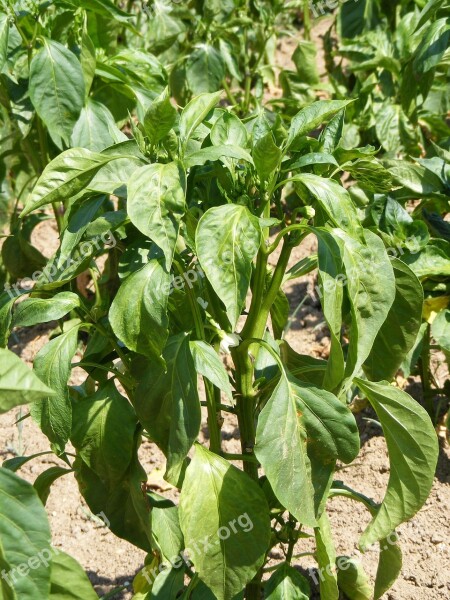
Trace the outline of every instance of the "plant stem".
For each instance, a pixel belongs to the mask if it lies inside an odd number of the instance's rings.
[[[206,379],[204,379],[205,384],[206,398],[208,416],[207,420],[210,438],[210,450],[215,453],[220,455],[222,454],[221,441],[221,429],[220,424],[221,416],[220,409],[217,409],[214,386]]]
[[[310,4],[310,0],[303,0],[304,23],[304,37],[306,41],[310,41],[311,39],[311,25]]]
[[[423,392],[423,399],[424,405],[434,424],[435,424],[435,417],[430,375],[430,358],[431,326],[428,324],[424,335],[422,352],[421,357],[421,376]]]

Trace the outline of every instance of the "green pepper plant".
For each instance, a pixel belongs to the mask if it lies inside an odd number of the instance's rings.
[[[35,487],[45,502],[52,481],[72,470],[91,512],[103,515],[113,533],[149,553],[146,564],[134,582],[135,598],[250,599],[279,599],[288,588],[297,598],[310,598],[310,580],[295,569],[295,551],[306,537],[314,541],[321,598],[337,600],[340,595],[380,598],[391,586],[401,570],[401,552],[394,530],[422,507],[431,489],[438,452],[436,434],[427,412],[405,392],[390,384],[394,360],[402,360],[413,347],[419,331],[423,296],[415,275],[405,263],[389,256],[387,243],[375,228],[365,227],[357,201],[341,183],[341,173],[348,168],[370,187],[385,179],[385,170],[368,147],[349,152],[340,146],[347,101],[318,101],[299,111],[287,125],[277,114],[261,109],[241,120],[232,108],[218,107],[221,92],[196,95],[181,111],[175,108],[165,90],[148,108],[141,123],[133,127],[134,138],[98,151],[77,147],[63,151],[46,166],[25,202],[18,201],[21,221],[43,214],[54,204],[62,216],[59,249],[35,275],[31,291],[16,281],[3,295],[0,316],[1,341],[5,348],[12,329],[59,321],[55,335],[36,355],[32,373],[8,349],[1,349],[0,407],[3,412],[28,402],[31,416],[48,438],[52,450],[68,467],[46,473]],[[359,430],[348,399],[356,395],[367,398],[384,430],[391,467],[389,481],[380,504],[341,483],[336,475],[337,464],[354,462],[360,450]],[[282,336],[290,313],[283,285],[315,269],[318,273],[322,310],[331,335],[328,361],[296,352]],[[380,544],[380,560],[373,590],[354,562],[336,555],[326,502],[336,495],[365,505],[369,521],[358,544],[363,551]],[[0,512],[16,523],[16,532],[0,529],[1,565],[18,565],[17,545],[27,532],[22,513],[15,513],[4,492],[25,485],[11,472],[27,459],[1,467]],[[180,491],[178,504],[152,492],[137,454],[143,438],[154,441],[166,457],[165,480]],[[40,591],[36,598],[51,598],[59,568],[57,559],[29,575]],[[237,420],[241,453],[226,453],[221,433],[226,412]],[[319,250],[294,265],[291,253],[310,235],[315,236]],[[43,544],[42,509],[35,503],[31,515],[39,523],[33,545]],[[209,448],[199,443],[203,407],[207,414]],[[2,584],[10,595],[21,597],[23,578]],[[78,275],[90,270],[92,293],[79,289]],[[82,384],[70,385],[74,366],[87,373]],[[285,559],[269,566],[269,553],[279,546]],[[231,368],[225,369],[222,352],[231,352]],[[66,570],[82,577],[73,565]],[[76,455],[66,449],[70,440]]]

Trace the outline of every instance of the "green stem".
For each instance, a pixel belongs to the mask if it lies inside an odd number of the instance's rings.
[[[310,0],[303,0],[304,23],[304,37],[306,41],[310,41],[311,39],[311,31],[312,27],[311,25],[310,4]]]
[[[220,409],[217,409],[214,386],[206,379],[204,379],[205,384],[206,400],[208,416],[207,420],[210,438],[210,450],[215,453],[220,455],[222,454],[221,441],[221,416]]]
[[[435,415],[432,390],[431,386],[430,369],[430,364],[431,356],[430,352],[431,334],[431,326],[428,324],[425,332],[421,357],[421,374],[423,393],[424,405],[434,424],[435,424]]]

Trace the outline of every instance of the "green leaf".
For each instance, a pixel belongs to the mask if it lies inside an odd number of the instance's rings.
[[[367,576],[361,563],[355,559],[343,556],[339,556],[337,559],[337,563],[338,569],[337,576],[339,588],[343,591],[349,600],[372,600],[372,590]]]
[[[298,413],[301,409],[297,406],[294,389],[287,377],[283,374],[258,419],[256,434],[255,454],[260,462],[276,496],[281,503],[297,520],[306,525],[313,527],[317,524],[314,503],[314,492],[311,476],[311,467],[307,452],[307,434],[303,423]]]
[[[7,14],[1,14],[0,17],[0,74],[7,61],[8,51],[8,45],[10,25],[10,20]]]
[[[217,104],[221,96],[222,92],[218,92],[214,93],[208,94],[207,93],[199,95],[191,100],[182,111],[180,121],[180,135],[183,143],[185,146],[195,130],[202,122],[208,114]]]
[[[303,156],[297,161],[290,165],[289,170],[292,171],[303,168],[308,166],[321,165],[325,164],[332,165],[337,167],[340,166],[332,154],[329,154],[313,152],[307,154]]]
[[[186,548],[190,549],[189,553],[200,578],[211,590],[218,600],[227,600],[234,597],[253,577],[264,562],[270,536],[270,517],[266,499],[260,487],[246,474],[230,464],[224,459],[210,452],[197,444],[194,457],[187,470],[180,498],[180,521],[185,540]]]
[[[296,67],[299,76],[302,82],[311,86],[319,84],[320,80],[320,75],[318,70],[317,55],[317,46],[315,42],[304,40],[300,40],[296,49],[293,54],[292,59]]]
[[[191,341],[190,346],[196,372],[205,377],[218,388],[223,391],[230,400],[233,400],[232,389],[229,378],[222,361],[212,346],[202,341]]]
[[[6,599],[31,598],[35,600],[48,600],[50,588],[50,565],[52,554],[50,543],[51,534],[46,512],[33,487],[10,471],[0,468],[0,566],[4,568],[9,579],[2,578],[1,591],[6,587]],[[18,571],[19,567],[24,574],[21,576]]]
[[[315,528],[316,548],[316,558],[319,568],[320,590],[320,597],[329,600],[339,600],[339,592],[337,580],[336,559],[336,553],[332,535],[330,522],[327,513],[323,512],[319,521],[319,526]]]
[[[51,587],[49,600],[98,600],[98,596],[91,584],[87,575],[76,560],[64,552],[59,551],[53,556],[51,567]]]
[[[64,0],[64,2],[76,8],[80,7],[99,15],[110,19],[112,17],[121,23],[128,24],[130,19],[133,15],[125,12],[118,7],[110,0]]]
[[[396,542],[398,537],[392,533],[389,538],[380,541],[380,551],[379,562],[376,575],[374,593],[374,600],[377,600],[382,597],[384,593],[390,589],[400,574],[402,569],[402,553],[400,547]],[[395,543],[392,539],[392,535],[394,535]]]
[[[71,435],[71,441],[83,461],[106,483],[112,486],[123,478],[131,462],[134,445],[134,436],[137,420],[134,410],[128,401],[117,391],[114,380],[110,380],[93,395],[82,398],[73,406],[73,429]]]
[[[178,558],[184,546],[184,542],[179,520],[178,511],[178,507],[172,505],[171,507],[163,508],[156,507],[152,508],[151,516],[152,532],[156,540],[156,542],[164,558],[168,561],[173,561]]]
[[[253,160],[250,154],[245,150],[236,146],[225,145],[223,146],[212,146],[201,149],[186,156],[183,162],[186,169],[206,164],[206,162],[211,161],[212,162],[226,158],[230,158],[238,160],[244,160],[253,165]]]
[[[154,164],[138,169],[132,176],[128,186],[128,197],[127,210],[131,221],[142,233],[154,241],[164,252],[167,270],[170,270],[178,236],[181,218],[185,210],[185,192],[186,186],[185,175],[180,166],[173,162],[166,164]]]
[[[176,123],[178,112],[172,104],[166,92],[165,91],[162,95],[155,99],[146,112],[143,123],[145,132],[152,145],[156,144],[166,137]]]
[[[170,276],[165,270],[157,259],[152,259],[144,267],[133,273],[124,280],[110,308],[109,317],[112,328],[117,337],[129,348],[134,351],[149,357],[159,358],[165,345],[168,335],[168,318],[167,314],[168,294],[170,287]],[[133,318],[129,319],[132,313]]]
[[[82,191],[91,181],[97,172],[109,162],[118,158],[117,156],[112,156],[95,153],[81,148],[75,148],[63,152],[55,159],[49,163],[38,180],[22,212],[21,218],[44,205],[60,201],[68,200]]]
[[[266,583],[264,591],[264,598],[267,600],[308,600],[310,597],[310,586],[308,580],[298,571],[286,563],[282,563],[274,572]]]
[[[138,429],[135,436],[132,459],[126,473],[120,481],[106,482],[87,466],[79,456],[74,461],[73,468],[81,492],[93,514],[102,519],[105,524],[114,534],[147,552],[151,551],[151,537],[149,508],[142,490],[142,485],[147,479],[146,473],[140,464],[136,453],[143,437]]]
[[[134,367],[133,372],[139,384],[134,395],[133,402],[140,421],[148,432],[152,440],[157,444],[167,457],[167,465],[165,477],[169,482],[180,487],[184,474],[186,457],[198,435],[201,423],[201,409],[197,386],[197,376],[189,345],[189,339],[183,332],[170,338],[165,348],[163,356],[166,368],[154,361],[140,360]]]
[[[449,46],[450,38],[450,24],[447,19],[443,18],[431,23],[422,35],[420,43],[414,54],[413,65],[414,72],[419,76],[429,72],[433,68],[437,67]]]
[[[379,509],[360,539],[360,547],[364,548],[388,536],[402,523],[414,516],[426,501],[432,486],[438,455],[438,444],[436,434],[430,418],[424,409],[405,392],[391,386],[386,382],[374,383],[355,378],[355,382],[366,395],[376,413],[384,431],[388,450],[391,469],[388,485],[384,499]]]
[[[391,103],[391,101],[386,101],[377,113],[375,122],[376,134],[384,149],[388,152],[396,154],[402,149],[402,146],[400,136],[400,106]]]
[[[91,88],[95,76],[96,64],[96,49],[86,30],[84,28],[82,34],[81,47],[80,60],[85,86],[85,102],[88,101]]]
[[[2,467],[9,470],[13,472],[17,472],[21,467],[34,458],[49,454],[54,454],[50,451],[45,451],[47,452],[43,452],[28,456],[17,456],[7,460],[3,461]]]
[[[40,474],[36,479],[33,486],[37,492],[40,499],[43,505],[45,506],[49,496],[50,492],[51,485],[59,478],[68,473],[72,472],[71,469],[67,469],[59,466],[51,467]]]
[[[211,141],[214,146],[221,146],[228,145],[243,148],[247,145],[248,135],[245,126],[239,118],[233,114],[228,112],[223,112],[220,118],[213,125],[210,135]]]
[[[286,146],[286,150],[295,151],[299,149],[299,143],[306,134],[314,130],[333,117],[340,111],[353,101],[342,101],[338,100],[324,101],[315,102],[302,109],[292,120],[288,135]]]
[[[30,68],[30,98],[38,114],[47,127],[53,140],[59,145],[58,141],[60,137],[67,145],[84,103],[85,93],[85,86],[83,74],[80,63],[74,54],[60,43],[43,37],[43,46],[33,57]]]
[[[257,172],[262,182],[269,180],[274,171],[276,170],[280,163],[282,155],[281,151],[275,142],[271,130],[265,135],[257,139],[252,152]]]
[[[431,327],[431,332],[432,336],[435,340],[441,347],[444,351],[450,352],[450,310],[447,309],[439,312],[433,321]]]
[[[318,243],[320,298],[325,319],[329,327],[331,344],[329,357],[323,383],[323,388],[331,392],[338,389],[344,377],[345,371],[344,355],[341,343],[342,317],[342,311],[344,292],[342,283],[338,278],[342,276],[344,268],[340,248],[334,236],[327,230],[317,228],[313,230],[317,237]]]
[[[359,454],[359,437],[357,425],[351,411],[331,393],[299,381],[290,375],[283,375],[259,417],[256,435],[255,453],[262,466],[276,496],[295,518],[306,525],[316,526],[316,513],[321,511],[322,497],[316,499],[316,507],[312,506],[314,495],[311,490],[311,484],[318,489],[327,484],[316,481],[315,472],[310,473],[311,468],[310,461],[334,467],[335,460],[339,459],[348,464]]]
[[[216,293],[224,304],[233,331],[241,313],[249,287],[252,268],[252,261],[259,249],[261,241],[261,232],[259,220],[244,206],[230,204],[209,209],[203,216],[199,222],[196,234],[196,245],[198,257],[202,268]]]
[[[92,98],[88,98],[81,112],[78,120],[74,127],[71,138],[71,146],[84,148],[92,151],[99,152],[116,143],[124,142],[128,139],[117,127],[113,116],[106,106],[93,100]]]
[[[6,349],[0,349],[0,413],[4,413],[17,406],[26,404],[30,402],[34,402],[55,394],[55,392],[46,385],[25,365],[23,361],[12,352]]]
[[[381,239],[369,230],[365,230],[366,245],[362,244],[340,230],[335,229],[335,234],[343,243],[343,260],[345,268],[348,295],[351,307],[352,323],[349,335],[350,343],[347,356],[346,373],[349,385],[354,374],[358,373],[364,363],[370,354],[374,342],[381,328],[387,317],[395,299],[396,292],[394,271]]]
[[[333,224],[339,227],[357,239],[362,239],[363,235],[363,230],[359,220],[356,208],[348,191],[335,181],[326,179],[309,173],[304,173],[293,176],[291,180],[294,184],[298,195],[303,198],[305,189],[308,191],[319,204]]]
[[[424,196],[432,196],[436,193],[444,192],[444,188],[442,180],[434,173],[430,171],[423,166],[405,161],[395,160],[384,161],[385,165],[389,170],[395,182],[404,187],[408,192],[412,192],[415,198],[421,198]]]
[[[413,347],[420,329],[423,304],[423,290],[419,281],[410,268],[398,259],[393,259],[392,263],[394,270],[396,289],[395,299],[386,319],[376,337],[369,356],[364,364],[364,370],[367,377],[373,381],[392,380],[405,358]]]
[[[450,276],[450,256],[447,250],[431,243],[421,251],[402,255],[402,261],[406,263],[418,278],[422,280],[434,277],[445,277]]]
[[[225,76],[225,64],[220,52],[210,45],[206,44],[200,44],[188,57],[185,64],[187,81],[190,89],[194,95],[211,92],[215,92],[221,88],[222,82]]]
[[[13,316],[13,327],[26,327],[61,319],[75,308],[80,306],[80,300],[78,296],[71,292],[62,292],[48,299],[38,298],[28,298],[16,305]]]
[[[181,567],[176,569],[172,568],[167,568],[158,574],[149,593],[146,597],[146,600],[162,600],[175,599],[179,598],[179,594],[184,588],[184,584],[185,572],[184,568]]]
[[[70,399],[68,384],[71,373],[71,363],[78,346],[78,336],[79,326],[75,326],[46,344],[37,354],[34,363],[35,372],[56,394],[45,399],[31,406],[30,411],[32,417],[44,433],[55,446],[57,453],[62,453],[69,438],[72,426],[72,407]]]

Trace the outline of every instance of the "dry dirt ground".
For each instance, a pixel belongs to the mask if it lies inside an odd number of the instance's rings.
[[[450,451],[441,439],[441,451],[433,489],[425,506],[415,518],[398,529],[403,553],[403,573],[382,600],[448,600],[450,596],[450,534],[448,513],[450,505]],[[143,566],[144,554],[126,542],[118,539],[93,518],[80,495],[73,475],[69,474],[56,481],[52,488],[47,506],[55,546],[76,558],[87,572],[100,596],[119,586],[129,585],[137,571]],[[381,502],[389,475],[389,464],[385,441],[376,425],[364,414],[358,417],[361,434],[362,448],[359,458],[350,466],[340,468],[336,477],[351,487]],[[288,283],[285,289],[289,298],[292,313],[297,310],[287,340],[299,352],[319,357],[327,357],[329,340],[314,290],[314,279],[310,276]],[[357,549],[357,541],[369,519],[367,511],[360,505],[343,499],[332,499],[328,506],[338,553],[360,558],[373,578],[377,564],[377,552],[370,552],[362,557]],[[21,454],[29,455],[48,450],[48,441],[29,418],[19,425],[14,424],[21,411],[14,411],[0,418],[0,461]],[[52,324],[31,329],[14,331],[10,347],[30,365],[38,350],[45,344],[52,329]],[[176,499],[177,492],[167,488],[162,478],[164,470],[164,457],[154,445],[145,440],[140,451],[141,461],[151,481],[160,485],[167,495]],[[61,463],[52,454],[31,461],[20,470],[20,475],[32,483],[43,470]],[[34,244],[46,255],[56,242],[56,233],[47,221],[36,233]],[[233,419],[227,417],[223,431],[223,447],[226,452],[239,452],[238,429]],[[292,264],[314,251],[314,241],[308,238],[292,257]],[[295,562],[299,568],[307,571],[315,565],[312,557],[304,557]],[[296,553],[308,552],[312,548],[304,540],[296,549]],[[204,421],[200,440],[207,443],[207,427]],[[287,61],[295,45],[291,40],[291,49],[282,48]],[[283,558],[282,550],[272,553],[273,562]],[[117,600],[132,597],[127,591],[116,594]],[[81,374],[74,372],[74,383],[80,383]],[[440,373],[449,374],[441,365]],[[301,308],[297,309],[306,296],[306,300]],[[326,29],[322,22],[319,32]]]

